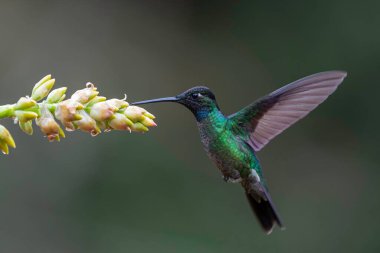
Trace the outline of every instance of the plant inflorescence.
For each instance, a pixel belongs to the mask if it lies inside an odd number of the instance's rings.
[[[65,100],[67,88],[63,87],[52,90],[56,79],[52,79],[51,75],[47,75],[38,82],[35,85],[30,96],[21,97],[15,104],[4,105],[0,106],[0,118],[13,118],[15,123],[18,124],[22,131],[29,135],[33,135],[33,128],[32,121],[35,120],[36,124],[49,141],[58,141],[66,136],[61,125],[68,131],[79,130],[90,133],[93,137],[104,131],[119,130],[123,130],[139,132],[147,132],[149,127],[153,127],[157,125],[153,120],[155,117],[143,108],[136,106],[130,106],[126,100],[126,96],[122,99],[108,99],[100,95],[93,83],[86,83],[86,88],[77,91],[69,98]],[[5,154],[9,154],[9,147],[15,148],[16,147],[13,137],[5,127],[0,124],[0,150]]]

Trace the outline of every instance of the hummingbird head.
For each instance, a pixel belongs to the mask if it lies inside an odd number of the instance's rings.
[[[136,105],[163,102],[173,102],[181,104],[188,108],[192,113],[196,116],[197,120],[200,120],[208,115],[208,113],[215,109],[219,109],[214,95],[209,88],[202,86],[197,86],[190,89],[174,97],[168,97],[155,99],[136,102],[131,104]]]

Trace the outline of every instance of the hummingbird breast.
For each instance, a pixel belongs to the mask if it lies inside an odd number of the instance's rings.
[[[236,181],[249,175],[252,164],[252,159],[254,159],[254,154],[240,138],[234,135],[230,128],[228,120],[220,113],[222,115],[212,115],[198,123],[198,126],[202,143],[205,150],[210,158],[222,173],[224,177]]]

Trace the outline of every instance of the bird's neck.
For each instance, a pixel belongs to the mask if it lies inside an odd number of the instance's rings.
[[[202,108],[202,110],[197,110],[194,114],[197,120],[198,125],[201,131],[216,131],[224,128],[225,125],[227,120],[223,113],[221,112],[217,106],[214,107]]]
[[[201,140],[206,151],[210,153],[210,143],[220,138],[221,134],[225,131],[227,123],[227,119],[218,108],[206,112],[204,111],[196,114],[197,120],[197,124],[200,134]]]
[[[210,107],[205,107],[199,108],[195,111],[193,111],[193,113],[195,116],[197,121],[200,123],[206,120],[215,120],[224,118],[224,115],[222,114],[217,106],[212,106]]]

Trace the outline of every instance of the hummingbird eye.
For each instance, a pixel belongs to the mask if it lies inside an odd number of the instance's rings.
[[[198,98],[200,95],[200,93],[194,93],[190,96],[193,96],[191,97],[195,99]]]

